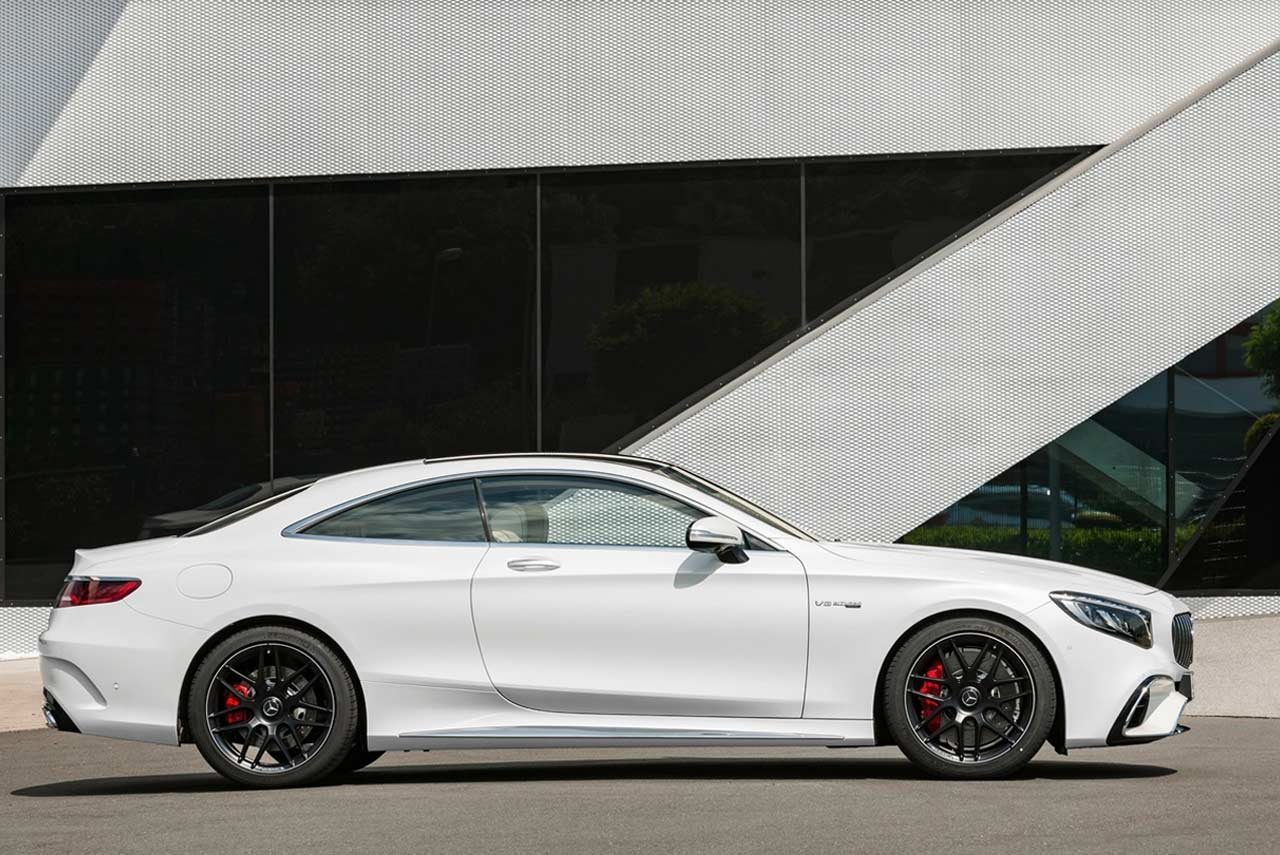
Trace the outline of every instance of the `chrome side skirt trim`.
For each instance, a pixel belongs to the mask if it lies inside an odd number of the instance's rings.
[[[610,740],[628,741],[635,740],[715,742],[806,742],[823,744],[849,741],[843,735],[784,732],[737,731],[702,729],[680,729],[649,727],[531,726],[485,727],[459,728],[403,733],[400,738],[437,739],[529,740],[583,740],[587,741]]]

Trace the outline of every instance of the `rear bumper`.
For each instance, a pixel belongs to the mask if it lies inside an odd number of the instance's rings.
[[[40,666],[48,715],[57,729],[94,735],[176,745],[178,741],[177,715],[182,683],[188,666],[206,635],[200,630],[142,615],[123,602],[53,610],[49,628],[39,637]]]

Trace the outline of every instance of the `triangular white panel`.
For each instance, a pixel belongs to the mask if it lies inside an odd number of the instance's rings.
[[[881,540],[897,538],[1219,335],[1280,298],[1280,132],[1280,55],[1271,52],[1078,166],[627,448],[629,452],[682,463],[827,537]]]

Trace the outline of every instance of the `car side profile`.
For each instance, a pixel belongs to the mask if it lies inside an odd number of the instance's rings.
[[[327,477],[231,514],[184,535],[80,551],[39,645],[48,724],[63,730],[167,744],[194,743],[215,771],[245,786],[300,785],[365,766],[387,750],[610,746],[897,746],[919,767],[944,778],[992,778],[1020,770],[1048,740],[1059,750],[1151,741],[1175,733],[1191,691],[1192,625],[1179,600],[1138,582],[1062,564],[993,554],[906,546],[824,542],[702,478],[664,462],[604,455],[497,455],[406,462]]]

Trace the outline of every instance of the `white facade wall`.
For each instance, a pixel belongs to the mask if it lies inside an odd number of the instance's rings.
[[[1280,5],[1270,0],[1055,0],[1031,5],[1013,0],[933,0],[813,2],[806,0],[474,0],[274,0],[267,2],[180,0],[7,0],[0,11],[0,182],[1,187],[643,163],[1091,145],[1106,144],[1280,35]]]

